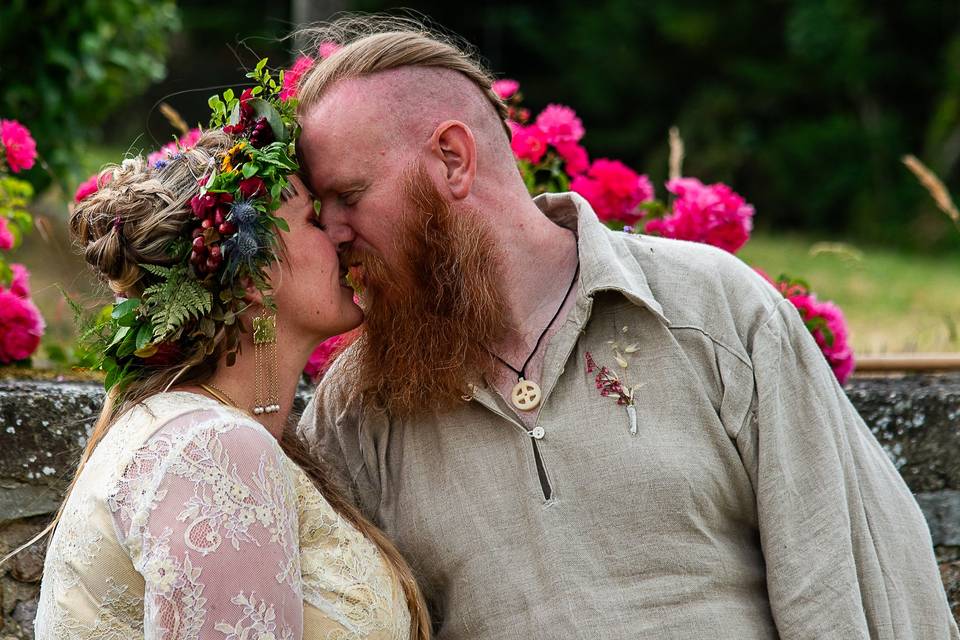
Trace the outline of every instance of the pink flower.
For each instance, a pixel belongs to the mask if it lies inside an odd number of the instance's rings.
[[[299,56],[291,68],[284,73],[283,86],[279,96],[281,100],[286,100],[292,97],[296,97],[297,89],[301,78],[311,67],[315,61],[313,58],[306,56]],[[322,45],[321,48],[321,57],[325,57],[322,53]]]
[[[28,358],[37,348],[44,331],[45,324],[39,311],[30,299],[21,298],[10,290],[0,290],[0,362],[8,363]]]
[[[27,269],[24,265],[17,263],[9,264],[13,274],[9,291],[20,298],[27,299],[30,297],[29,282],[29,273]]]
[[[341,44],[331,41],[327,41],[322,43],[321,43],[318,49],[318,53],[321,58],[326,58],[334,54],[339,50],[343,48]]]
[[[536,124],[544,133],[549,144],[556,145],[563,143],[577,143],[583,136],[585,131],[580,120],[573,109],[562,105],[550,104],[536,117]]]
[[[332,337],[319,344],[309,358],[304,370],[304,374],[308,376],[312,382],[316,383],[320,380],[332,362],[333,358],[348,344],[347,334]]]
[[[494,81],[491,87],[494,93],[498,95],[503,100],[507,100],[516,94],[519,89],[519,82],[511,79],[504,79]]]
[[[853,371],[855,363],[853,353],[848,341],[848,330],[841,310],[831,302],[819,302],[813,293],[801,293],[787,298],[794,304],[827,360],[839,382],[843,385]]]
[[[521,125],[511,126],[513,132],[513,136],[511,140],[511,147],[515,155],[518,159],[527,160],[535,164],[541,160],[547,149],[547,142],[541,129],[534,125],[525,127]]]
[[[596,159],[585,174],[576,176],[571,183],[571,190],[578,193],[588,200],[599,218],[604,221],[618,220],[632,225],[646,214],[637,207],[642,203],[653,199],[654,194],[652,185],[647,175],[639,175],[619,161],[604,159]]]
[[[35,141],[26,127],[14,120],[0,120],[0,145],[2,145],[6,160],[12,172],[17,173],[21,170],[33,167],[37,154]]]
[[[558,153],[565,163],[565,170],[569,176],[574,177],[583,173],[589,168],[589,158],[586,149],[577,143],[561,143],[555,146]]]
[[[109,183],[112,177],[111,173],[107,172],[102,174],[95,174],[79,185],[76,190],[74,196],[74,201],[78,202],[90,195],[97,192],[101,187]]]
[[[7,219],[3,217],[0,217],[0,250],[8,250],[14,247],[15,237],[9,228]]]
[[[164,145],[158,150],[148,155],[147,162],[156,169],[159,169],[166,165],[167,161],[178,153],[191,149],[196,143],[202,132],[197,127],[189,131],[177,140],[168,143]]]
[[[705,185],[695,178],[680,178],[667,181],[667,190],[676,195],[672,213],[662,218],[649,221],[646,225],[646,232],[672,238],[707,243],[733,253],[740,249],[748,240],[752,229],[753,207],[725,184]]]

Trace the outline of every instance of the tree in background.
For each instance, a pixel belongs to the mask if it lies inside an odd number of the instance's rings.
[[[692,155],[688,170],[706,180],[731,183],[766,213],[762,224],[784,229],[797,228],[922,249],[960,247],[957,237],[898,161],[903,153],[918,149],[938,173],[954,184],[960,147],[960,5],[933,0],[879,4],[865,0],[786,0],[778,2],[688,0],[599,0],[589,3],[564,0],[549,4],[493,0],[467,13],[455,3],[410,0],[407,4],[476,44],[495,69],[521,81],[529,94],[577,105],[578,112],[592,123],[589,145],[599,155],[615,156],[645,171],[660,185],[665,178],[667,129],[678,124]],[[391,4],[377,0],[355,0],[351,9],[384,10]]]
[[[78,179],[76,158],[84,143],[96,138],[101,125],[125,102],[165,76],[165,60],[170,48],[171,36],[181,27],[175,0],[50,0],[38,3],[25,0],[5,0],[0,6],[0,114],[29,121],[40,153],[55,177],[64,182]],[[37,183],[46,180],[46,174],[34,171],[30,178]]]

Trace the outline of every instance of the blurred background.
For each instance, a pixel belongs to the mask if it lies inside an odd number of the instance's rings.
[[[519,80],[527,107],[536,112],[551,102],[570,105],[582,119],[591,156],[616,158],[651,178],[661,197],[667,173],[669,127],[677,126],[687,148],[683,172],[707,182],[726,182],[756,208],[754,236],[738,256],[775,277],[781,273],[804,277],[821,299],[832,299],[845,311],[857,353],[960,351],[960,225],[948,217],[901,162],[903,154],[915,154],[956,191],[960,150],[960,3],[943,1],[781,0],[776,2],[685,0],[622,0],[458,3],[410,0],[404,4],[474,44],[498,77]],[[44,163],[25,174],[41,194],[33,208],[38,228],[11,257],[31,268],[35,298],[49,324],[42,361],[71,339],[70,313],[53,282],[85,295],[95,290],[68,244],[64,224],[74,188],[105,163],[168,143],[176,132],[158,106],[169,103],[191,126],[207,123],[207,97],[224,86],[237,86],[260,57],[269,56],[272,65],[287,66],[295,60],[295,40],[286,37],[296,25],[345,10],[386,11],[391,5],[373,0],[267,2],[178,0],[5,0],[0,10],[0,117],[17,119],[30,127]]]

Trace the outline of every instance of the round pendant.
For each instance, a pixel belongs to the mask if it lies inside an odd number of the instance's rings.
[[[511,394],[512,403],[518,410],[527,411],[537,408],[541,400],[541,389],[537,383],[520,378],[513,388]]]

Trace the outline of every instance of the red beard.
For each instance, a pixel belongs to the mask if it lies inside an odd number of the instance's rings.
[[[346,264],[363,263],[363,295],[366,319],[347,366],[350,384],[396,418],[448,410],[463,402],[468,382],[491,372],[496,361],[488,348],[502,340],[509,328],[507,306],[500,285],[500,256],[478,211],[470,210],[452,211],[421,166],[415,168],[404,182],[408,205],[393,251],[397,264],[388,264],[383,258],[354,250],[343,257]]]

